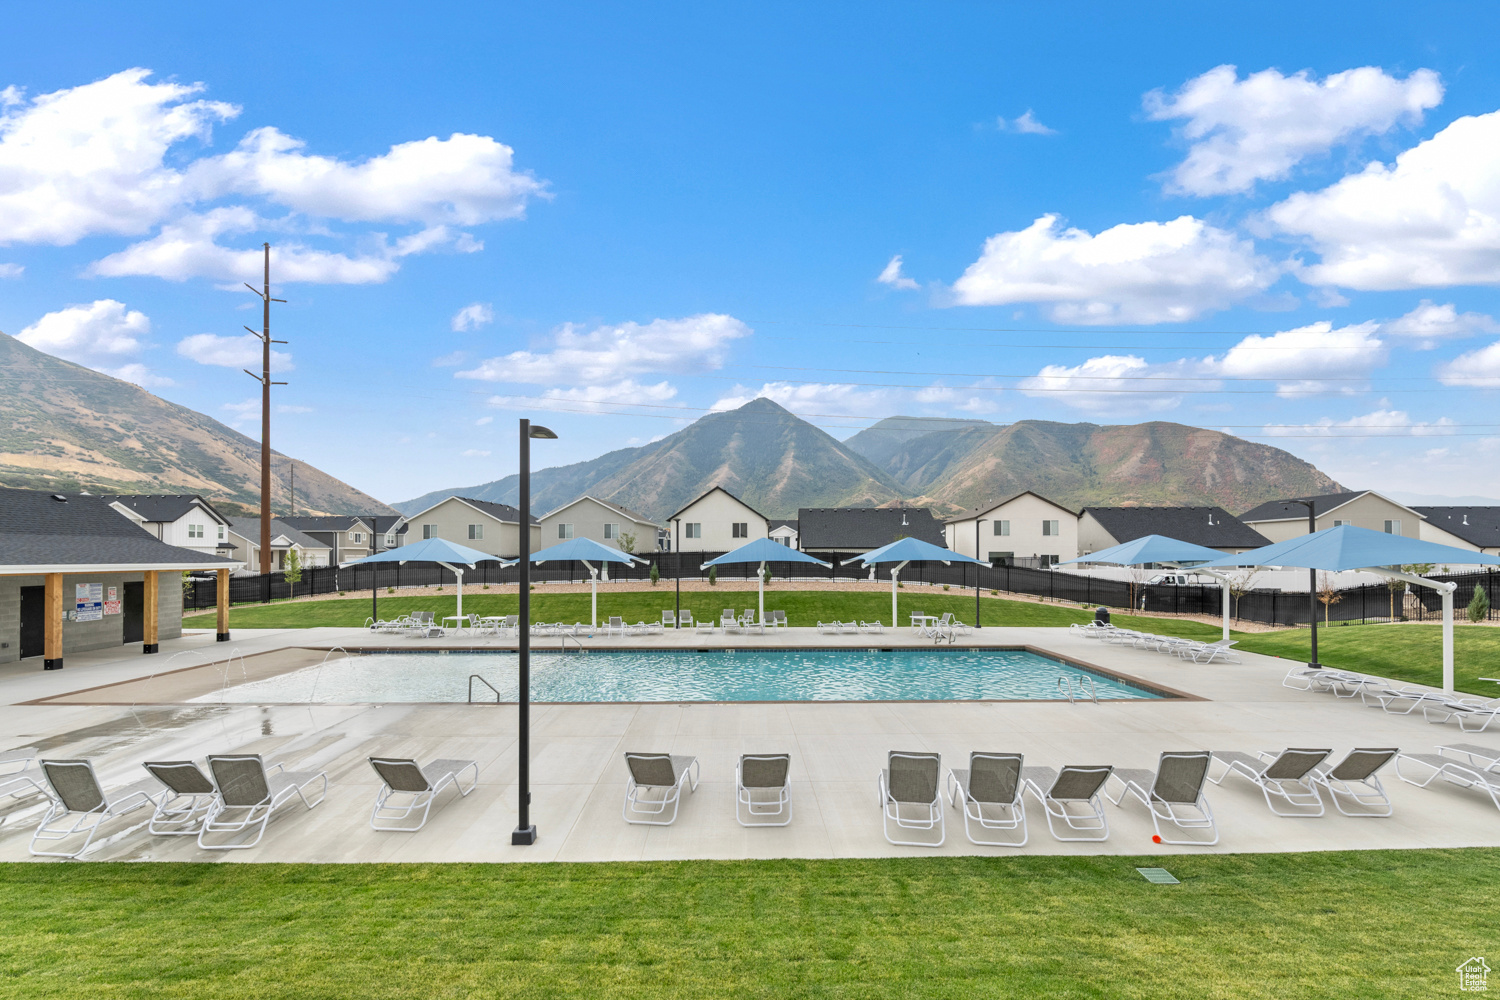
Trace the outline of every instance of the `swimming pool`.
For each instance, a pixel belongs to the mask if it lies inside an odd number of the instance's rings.
[[[1057,700],[1065,697],[1060,685],[1068,685],[1076,692],[1091,687],[1100,700],[1169,698],[1162,692],[1025,650],[985,649],[927,649],[594,650],[587,653],[532,653],[532,700],[569,703],[817,701],[952,700]],[[211,703],[419,703],[467,701],[471,675],[478,675],[506,701],[517,700],[517,657],[513,651],[381,652],[343,657],[336,653],[321,665],[229,687],[193,700]],[[475,700],[494,700],[496,695],[475,681]]]

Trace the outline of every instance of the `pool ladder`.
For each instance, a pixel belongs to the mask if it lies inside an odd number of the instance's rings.
[[[478,681],[495,694],[495,704],[501,704],[501,696],[499,691],[490,684],[481,676],[477,674],[470,674],[468,684],[468,703],[474,704],[474,681]]]
[[[1060,675],[1057,679],[1057,687],[1065,696],[1070,704],[1087,699],[1097,705],[1098,701],[1097,694],[1092,677]]]

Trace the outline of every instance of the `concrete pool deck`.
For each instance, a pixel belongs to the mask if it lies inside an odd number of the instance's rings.
[[[976,847],[964,837],[958,810],[947,809],[948,839],[941,848],[893,847],[883,839],[874,777],[891,749],[938,751],[947,766],[964,766],[970,750],[1019,751],[1033,764],[1110,764],[1153,769],[1160,751],[1195,748],[1253,751],[1294,746],[1334,747],[1336,760],[1354,746],[1391,746],[1430,752],[1436,743],[1465,741],[1500,748],[1500,733],[1468,734],[1331,697],[1281,687],[1289,661],[1245,653],[1243,664],[1197,665],[1154,652],[1106,646],[1062,629],[988,628],[958,644],[1033,648],[1186,693],[1194,698],[1075,705],[1061,702],[700,703],[547,705],[532,709],[532,814],[540,839],[530,848],[509,845],[516,818],[517,721],[514,706],[469,704],[244,706],[187,705],[175,696],[169,675],[236,652],[290,669],[320,659],[328,648],[506,647],[502,640],[409,640],[374,637],[359,629],[239,630],[227,645],[202,632],[162,643],[162,654],[148,657],[118,649],[71,656],[63,671],[42,672],[37,661],[0,666],[0,748],[39,745],[47,756],[92,758],[107,788],[140,779],[142,762],[238,749],[329,772],[329,799],[310,813],[295,801],[278,812],[259,846],[245,851],[202,852],[190,838],[152,837],[144,830],[145,811],[110,822],[88,859],[318,862],[647,860],[651,859],[922,856],[932,854],[1140,854],[1500,846],[1500,813],[1482,793],[1441,784],[1422,790],[1385,775],[1396,813],[1388,819],[1345,818],[1330,807],[1321,819],[1273,817],[1257,787],[1235,776],[1207,790],[1222,836],[1214,848],[1153,845],[1150,817],[1139,803],[1105,807],[1112,834],[1102,844],[1055,841],[1035,800],[1027,800],[1031,840],[1024,848]],[[372,754],[477,759],[479,786],[466,799],[445,791],[425,829],[415,834],[375,833],[367,823],[379,783],[365,759]],[[620,818],[627,750],[694,754],[701,760],[702,781],[672,827],[630,826]],[[734,767],[740,753],[791,752],[794,819],[788,827],[744,829],[734,820]],[[731,646],[877,647],[931,644],[905,633],[830,636],[796,628],[773,636],[728,636]],[[0,860],[24,860],[39,809],[19,801],[0,830]],[[592,644],[708,648],[725,645],[725,636],[668,635]],[[98,704],[110,686],[148,678],[151,704]]]

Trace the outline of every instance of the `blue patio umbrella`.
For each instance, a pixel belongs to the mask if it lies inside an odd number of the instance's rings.
[[[957,562],[982,566],[987,565],[981,561],[912,537],[907,537],[845,561],[849,563],[858,562],[867,567],[872,565],[895,563],[891,571],[892,628],[898,628],[897,607],[897,594],[898,576],[901,569],[910,562],[938,561],[948,565]]]
[[[534,564],[556,561],[579,561],[588,569],[591,577],[591,627],[597,627],[597,588],[600,572],[594,563],[604,566],[611,563],[619,564],[644,563],[648,561],[587,538],[576,538],[531,554],[529,561]]]
[[[505,560],[500,557],[438,538],[431,538],[390,549],[359,559],[339,564],[344,567],[381,563],[431,562],[448,569],[456,575],[457,614],[462,616],[462,585],[463,571],[459,566],[466,566],[472,569],[479,561],[496,561],[504,565],[513,565],[516,560]]]
[[[1342,525],[1217,560],[1208,566],[1269,566],[1307,568],[1329,572],[1358,570],[1437,590],[1441,594],[1443,613],[1443,689],[1453,691],[1453,648],[1452,639],[1453,593],[1457,586],[1450,582],[1435,581],[1400,570],[1403,565],[1437,563],[1500,565],[1500,558],[1475,551],[1375,531],[1350,525]]]
[[[1106,564],[1128,566],[1138,566],[1146,564],[1161,564],[1198,569],[1203,564],[1221,559],[1225,555],[1222,551],[1164,536],[1152,534],[1057,564]],[[1223,594],[1223,615],[1222,638],[1228,641],[1230,629],[1230,603],[1229,580],[1224,574],[1204,569],[1205,574],[1220,581]]]
[[[761,571],[757,573],[758,581],[758,605],[760,620],[764,623],[764,564],[768,562],[799,562],[815,564],[828,568],[830,564],[800,551],[767,539],[758,539],[702,564],[700,570],[717,565],[752,563],[761,563]]]

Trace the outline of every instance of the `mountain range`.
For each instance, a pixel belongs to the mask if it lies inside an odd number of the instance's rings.
[[[260,443],[203,414],[164,400],[136,385],[43,353],[9,336],[0,333],[0,368],[4,373],[4,393],[0,393],[0,484],[23,488],[104,493],[197,493],[211,500],[259,509]],[[297,513],[393,513],[389,506],[305,462],[293,460],[273,450],[273,489],[278,514],[286,512],[291,498],[287,476],[294,475]]]
[[[593,460],[532,472],[533,509],[541,514],[586,493],[662,520],[713,486],[722,486],[770,518],[795,517],[798,507],[878,506],[909,502],[947,514],[1031,489],[1069,507],[1156,504],[1213,505],[1239,512],[1271,499],[1339,491],[1342,487],[1310,464],[1282,450],[1215,431],[1162,421],[1131,425],[1105,425],[1028,420],[1002,425],[984,421],[899,416],[886,418],[842,442],[764,397],[730,411],[709,414],[678,432],[644,446],[613,451]],[[410,515],[452,495],[513,504],[519,501],[516,476],[487,483],[432,492],[392,506]]]

